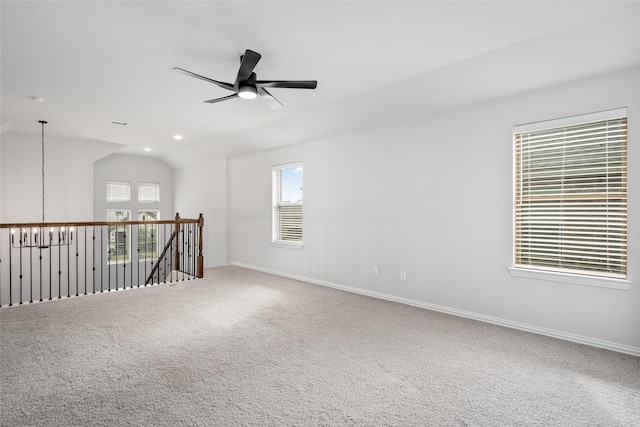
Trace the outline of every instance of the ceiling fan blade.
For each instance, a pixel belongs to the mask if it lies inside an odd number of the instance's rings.
[[[238,96],[237,92],[236,94],[230,95],[225,97],[203,101],[206,103],[216,103],[227,100],[235,98],[239,97]]]
[[[283,108],[284,106],[266,89],[262,87],[257,87],[257,91],[260,97],[267,102],[271,109],[275,110]]]
[[[255,81],[251,83],[258,87],[289,88],[314,89],[317,87],[317,81]]]
[[[238,73],[237,77],[234,84],[235,90],[238,90],[239,83],[249,79],[255,67],[259,61],[262,56],[258,53],[247,49],[242,57],[241,64]]]
[[[174,67],[173,70],[180,72],[189,76],[201,79],[211,83],[215,84],[220,87],[228,90],[235,91],[234,86],[229,83],[222,82],[211,79],[191,72],[178,67]]]

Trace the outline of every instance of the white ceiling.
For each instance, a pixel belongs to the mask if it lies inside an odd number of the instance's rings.
[[[206,157],[230,157],[338,134],[550,86],[640,65],[640,2],[460,1],[341,1],[230,2],[208,1],[56,1],[34,2],[1,1],[1,132],[40,133],[39,120],[48,120],[47,133],[122,144],[124,153],[159,156],[176,167]],[[286,108],[273,111],[260,99],[250,101],[238,99],[207,105],[205,100],[230,94],[217,86],[173,71],[176,66],[219,80],[233,82],[244,50],[251,49],[263,54],[255,70],[260,79],[318,80],[317,90],[271,89]],[[128,128],[109,124],[110,120],[130,122]],[[44,103],[33,103],[32,97],[44,97]],[[177,133],[185,137],[179,142],[172,138]]]

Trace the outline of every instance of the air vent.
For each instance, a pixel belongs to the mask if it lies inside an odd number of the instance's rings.
[[[121,121],[112,120],[108,123],[115,125],[124,126],[128,126],[129,124],[129,123]]]

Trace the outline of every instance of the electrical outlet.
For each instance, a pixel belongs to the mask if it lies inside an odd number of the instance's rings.
[[[400,272],[400,280],[405,281],[406,279],[406,271],[402,270]]]
[[[372,271],[372,275],[374,276],[378,276],[379,274],[378,268],[377,266],[373,266]]]

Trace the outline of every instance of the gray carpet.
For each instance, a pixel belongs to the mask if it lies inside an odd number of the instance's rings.
[[[208,269],[204,280],[0,309],[1,418],[2,426],[233,426],[237,425],[488,426],[546,425],[595,426],[640,426],[640,358],[495,326],[234,267]]]

